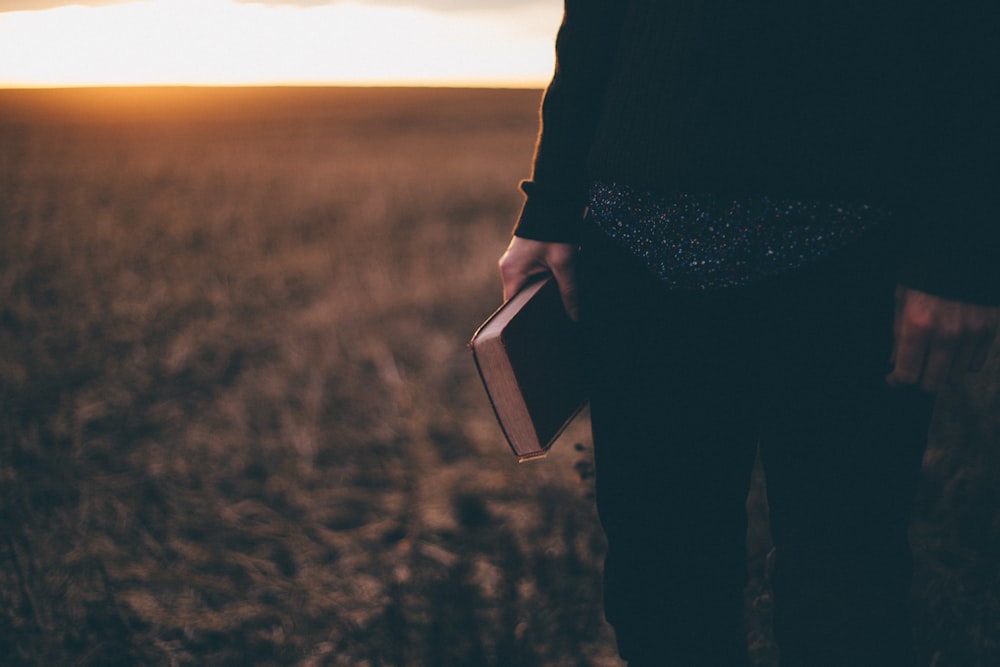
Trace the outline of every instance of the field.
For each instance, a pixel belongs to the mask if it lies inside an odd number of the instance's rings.
[[[472,330],[500,301],[496,264],[520,204],[516,183],[528,170],[540,91],[315,88],[0,91],[0,655],[10,667],[154,665],[618,667],[611,636],[599,608],[602,539],[592,507],[590,448],[584,416],[545,461],[517,466],[502,441],[464,346]],[[1000,663],[1000,355],[994,354],[989,369],[940,398],[914,530],[918,564],[915,609],[921,659],[935,667],[983,667]],[[775,664],[768,629],[766,509],[759,479],[751,499],[748,635],[759,666]]]

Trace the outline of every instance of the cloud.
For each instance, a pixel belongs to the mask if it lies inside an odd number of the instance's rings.
[[[136,1],[134,0],[20,0],[0,0],[0,13],[4,12],[27,11],[51,9],[70,5],[97,6],[104,6]]]
[[[438,11],[472,11],[506,9],[512,9],[541,4],[545,4],[544,0],[235,0],[241,3],[303,7],[314,7],[326,5],[341,4],[348,2],[371,6],[400,7]]]

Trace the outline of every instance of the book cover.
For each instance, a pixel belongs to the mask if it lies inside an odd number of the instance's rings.
[[[520,461],[544,456],[558,436],[586,403],[586,385],[581,361],[578,327],[565,313],[555,279],[550,276],[529,284],[500,307],[474,334],[469,344],[479,373],[497,418],[511,448]]]

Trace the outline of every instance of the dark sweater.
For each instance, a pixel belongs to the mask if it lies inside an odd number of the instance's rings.
[[[1000,13],[991,2],[932,3],[925,0],[568,0],[556,44],[557,68],[543,99],[540,131],[531,179],[521,184],[527,198],[515,234],[540,240],[573,242],[578,238],[589,184],[596,179],[665,194],[680,193],[857,201],[891,208],[900,227],[901,283],[933,294],[977,303],[1000,303],[1000,212],[995,201],[1000,183],[1000,41]]]

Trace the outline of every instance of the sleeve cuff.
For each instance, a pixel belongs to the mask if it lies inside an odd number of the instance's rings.
[[[517,222],[513,230],[515,236],[546,242],[577,243],[580,239],[586,203],[585,193],[579,192],[553,192],[532,181],[523,181],[520,186],[526,197]]]

